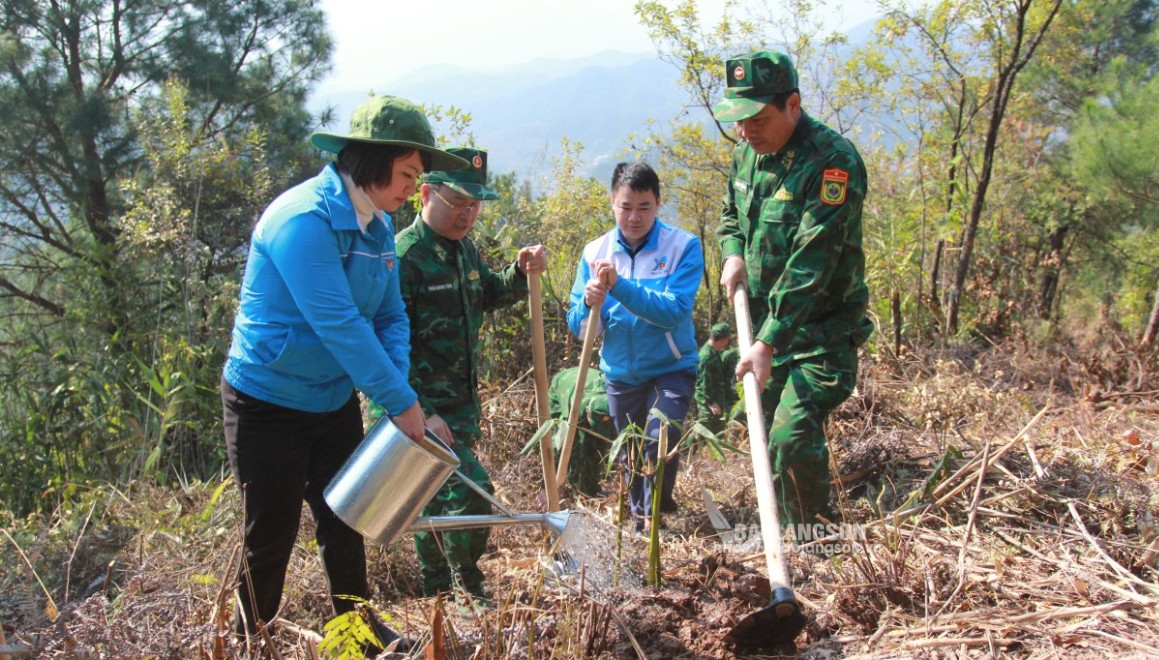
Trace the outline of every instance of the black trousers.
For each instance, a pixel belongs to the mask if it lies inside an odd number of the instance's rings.
[[[337,412],[311,413],[275,405],[240,392],[223,379],[221,383],[224,431],[231,470],[242,491],[245,518],[244,537],[244,563],[239,574],[239,596],[244,618],[238,616],[237,633],[255,632],[257,621],[268,623],[278,614],[287,568],[298,533],[303,500],[309,505],[316,523],[316,537],[336,615],[352,610],[355,602],[338,596],[369,597],[363,536],[342,522],[324,501],[323,491],[363,438],[362,418],[356,394]]]

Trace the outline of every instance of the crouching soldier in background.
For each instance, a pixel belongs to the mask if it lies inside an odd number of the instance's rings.
[[[583,396],[571,455],[568,466],[568,480],[575,492],[594,498],[599,495],[607,450],[617,433],[609,411],[603,375],[599,370],[590,368],[586,375]],[[549,391],[549,409],[551,418],[566,422],[574,399],[579,367],[570,367],[559,372],[552,379]],[[566,427],[561,423],[556,434],[557,454],[561,449]]]
[[[495,273],[483,261],[469,234],[485,202],[499,197],[487,184],[486,151],[453,147],[447,151],[468,161],[472,166],[458,171],[434,171],[424,175],[421,190],[422,216],[397,236],[402,294],[410,324],[410,383],[427,418],[427,426],[453,449],[461,461],[460,471],[483,488],[493,491],[489,476],[471,449],[481,437],[481,404],[478,392],[478,345],[483,313],[525,299],[528,289],[526,276],[546,271],[546,253],[543,246],[522,247],[515,262]],[[421,570],[424,594],[430,596],[454,590],[461,607],[491,605],[478,564],[489,537],[489,528],[413,535]],[[491,513],[490,503],[453,476],[422,512],[426,516]]]

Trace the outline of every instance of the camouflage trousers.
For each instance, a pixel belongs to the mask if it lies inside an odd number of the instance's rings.
[[[478,595],[483,593],[484,577],[477,565],[484,552],[490,533],[489,528],[439,532],[418,532],[412,535],[422,577],[424,595],[431,596],[457,588]],[[491,513],[491,504],[467,486],[453,474],[422,511],[422,516],[434,516]],[[489,476],[470,448],[460,441],[453,448],[460,461],[459,471],[489,492],[495,492]]]
[[[816,514],[829,515],[830,475],[825,423],[830,413],[851,394],[855,386],[858,364],[857,348],[851,346],[847,349],[806,358],[774,367],[762,395],[762,405],[768,430],[768,446],[782,525],[816,522]]]
[[[604,473],[604,465],[606,458],[606,448],[610,445],[597,437],[592,436],[577,428],[571,455],[569,459],[567,480],[577,493],[592,497],[597,496],[600,491]]]

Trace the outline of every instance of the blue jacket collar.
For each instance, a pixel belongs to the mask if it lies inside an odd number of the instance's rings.
[[[661,228],[667,226],[657,217],[648,235],[638,248],[630,248],[623,236],[618,225],[615,228],[615,236],[616,240],[615,251],[622,251],[634,254],[647,250],[657,248],[659,241],[659,235]]]

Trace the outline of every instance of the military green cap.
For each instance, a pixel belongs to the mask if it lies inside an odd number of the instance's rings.
[[[460,147],[449,147],[446,152],[468,161],[468,167],[451,171],[441,171],[437,168],[423,176],[423,183],[439,183],[444,184],[459,193],[468,197],[479,200],[499,200],[499,195],[486,185],[487,179],[487,152],[479,149]]]
[[[710,338],[715,340],[726,337],[730,337],[732,335],[730,324],[721,322],[713,325],[710,331]]]
[[[749,118],[761,111],[775,96],[798,88],[798,77],[790,58],[783,53],[760,51],[748,55],[731,58],[726,61],[726,84],[725,98],[714,107],[713,114],[718,121],[735,122]]]
[[[318,148],[337,154],[350,142],[410,147],[431,155],[431,170],[452,170],[467,167],[467,161],[435,147],[434,134],[426,117],[416,105],[402,98],[386,95],[373,97],[355,108],[351,117],[349,133],[345,135],[315,131],[310,137],[311,143]]]

